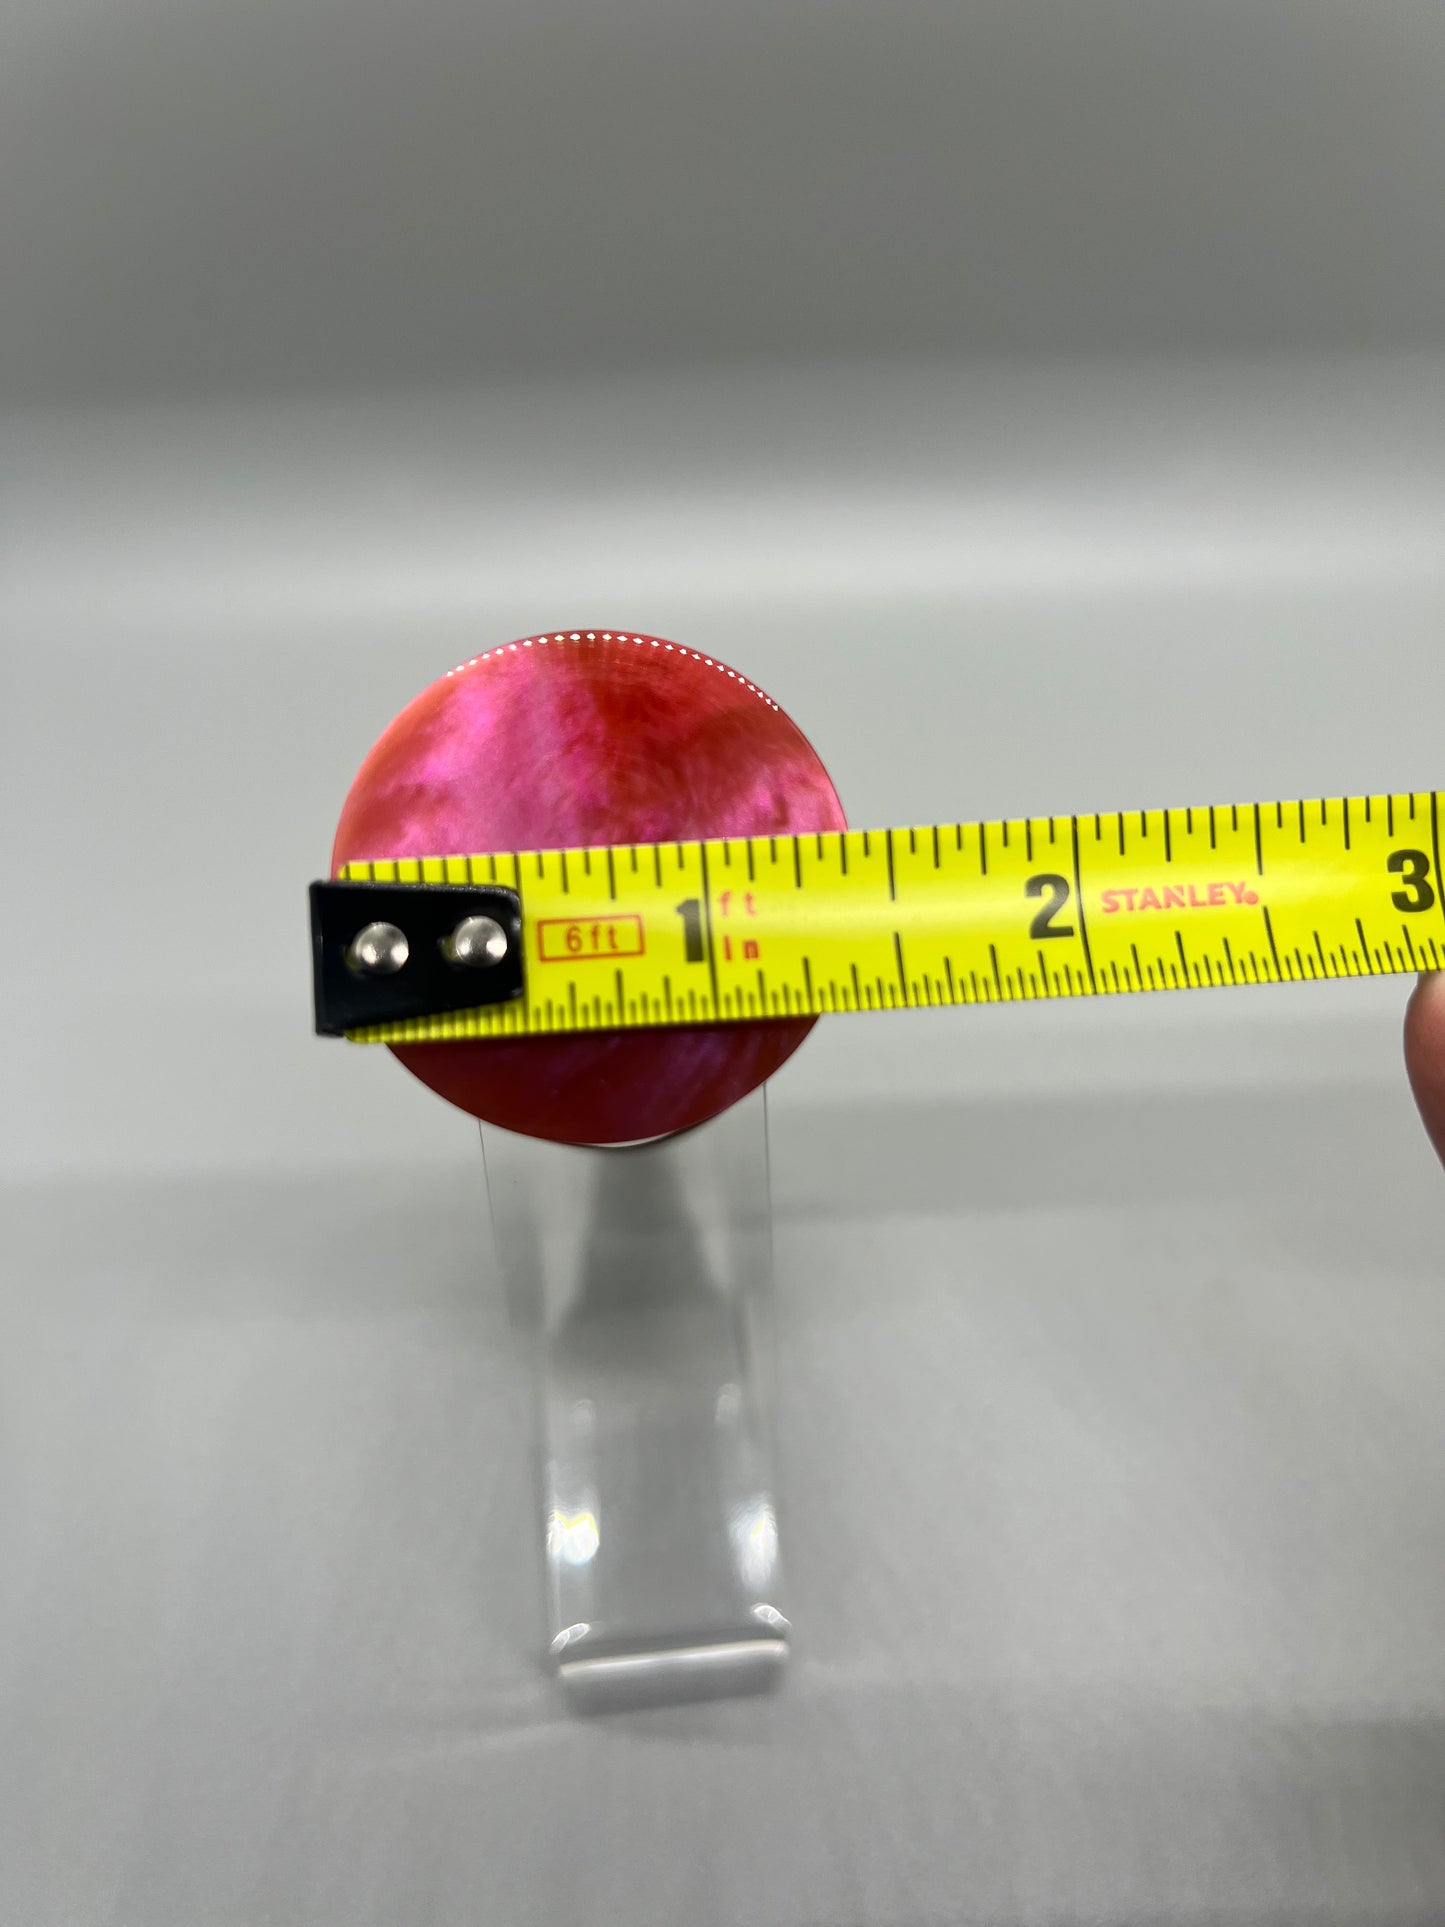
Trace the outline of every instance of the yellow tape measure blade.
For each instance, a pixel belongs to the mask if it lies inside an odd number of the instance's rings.
[[[383,881],[500,883],[521,893],[526,994],[518,1004],[406,1020],[348,1033],[359,1041],[412,1042],[527,1035],[1328,979],[1445,967],[1445,901],[1439,851],[1440,792],[959,823],[803,836],[790,835],[347,865],[343,876]]]

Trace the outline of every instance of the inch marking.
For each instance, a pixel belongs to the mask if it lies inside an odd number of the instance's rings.
[[[1282,981],[1284,974],[1281,964],[1280,954],[1277,946],[1269,909],[1267,905],[1262,905],[1262,912],[1277,978]]]
[[[717,966],[712,921],[712,906],[707,849],[706,843],[699,845],[701,858],[702,890],[706,936],[707,958],[711,985],[713,1010],[719,1009]]]
[[[1083,947],[1091,991],[1098,991],[1086,923],[1084,899],[1081,882],[1078,823],[1077,815],[1070,818],[1071,825],[1074,884],[1078,913],[1080,939]]]

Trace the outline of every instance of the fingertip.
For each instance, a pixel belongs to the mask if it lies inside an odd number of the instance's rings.
[[[1423,1122],[1437,1153],[1445,1163],[1445,972],[1422,973],[1408,1001],[1404,1026],[1404,1047],[1406,1067],[1412,1090]]]

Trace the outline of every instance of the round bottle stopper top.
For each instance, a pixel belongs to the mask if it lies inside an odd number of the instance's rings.
[[[347,861],[843,829],[844,813],[821,761],[791,719],[737,670],[661,637],[586,629],[535,635],[496,647],[435,682],[397,716],[368,754],[343,805],[332,854],[333,874]],[[812,1026],[813,1019],[780,1019],[741,1024],[664,1028],[630,1033],[398,1046],[394,1055],[432,1090],[477,1118],[532,1136],[576,1143],[618,1145],[693,1127],[746,1095],[788,1059]]]

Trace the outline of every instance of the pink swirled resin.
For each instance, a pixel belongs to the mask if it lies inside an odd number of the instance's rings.
[[[846,818],[825,769],[795,724],[738,672],[660,637],[585,630],[546,633],[495,648],[430,686],[395,719],[368,754],[343,805],[332,855],[333,872],[347,860],[842,829]],[[789,1020],[592,1036],[397,1047],[399,1060],[434,1091],[476,1117],[536,1137],[590,1144],[627,1143],[689,1128],[736,1102],[776,1070],[802,1042],[813,1020]]]

